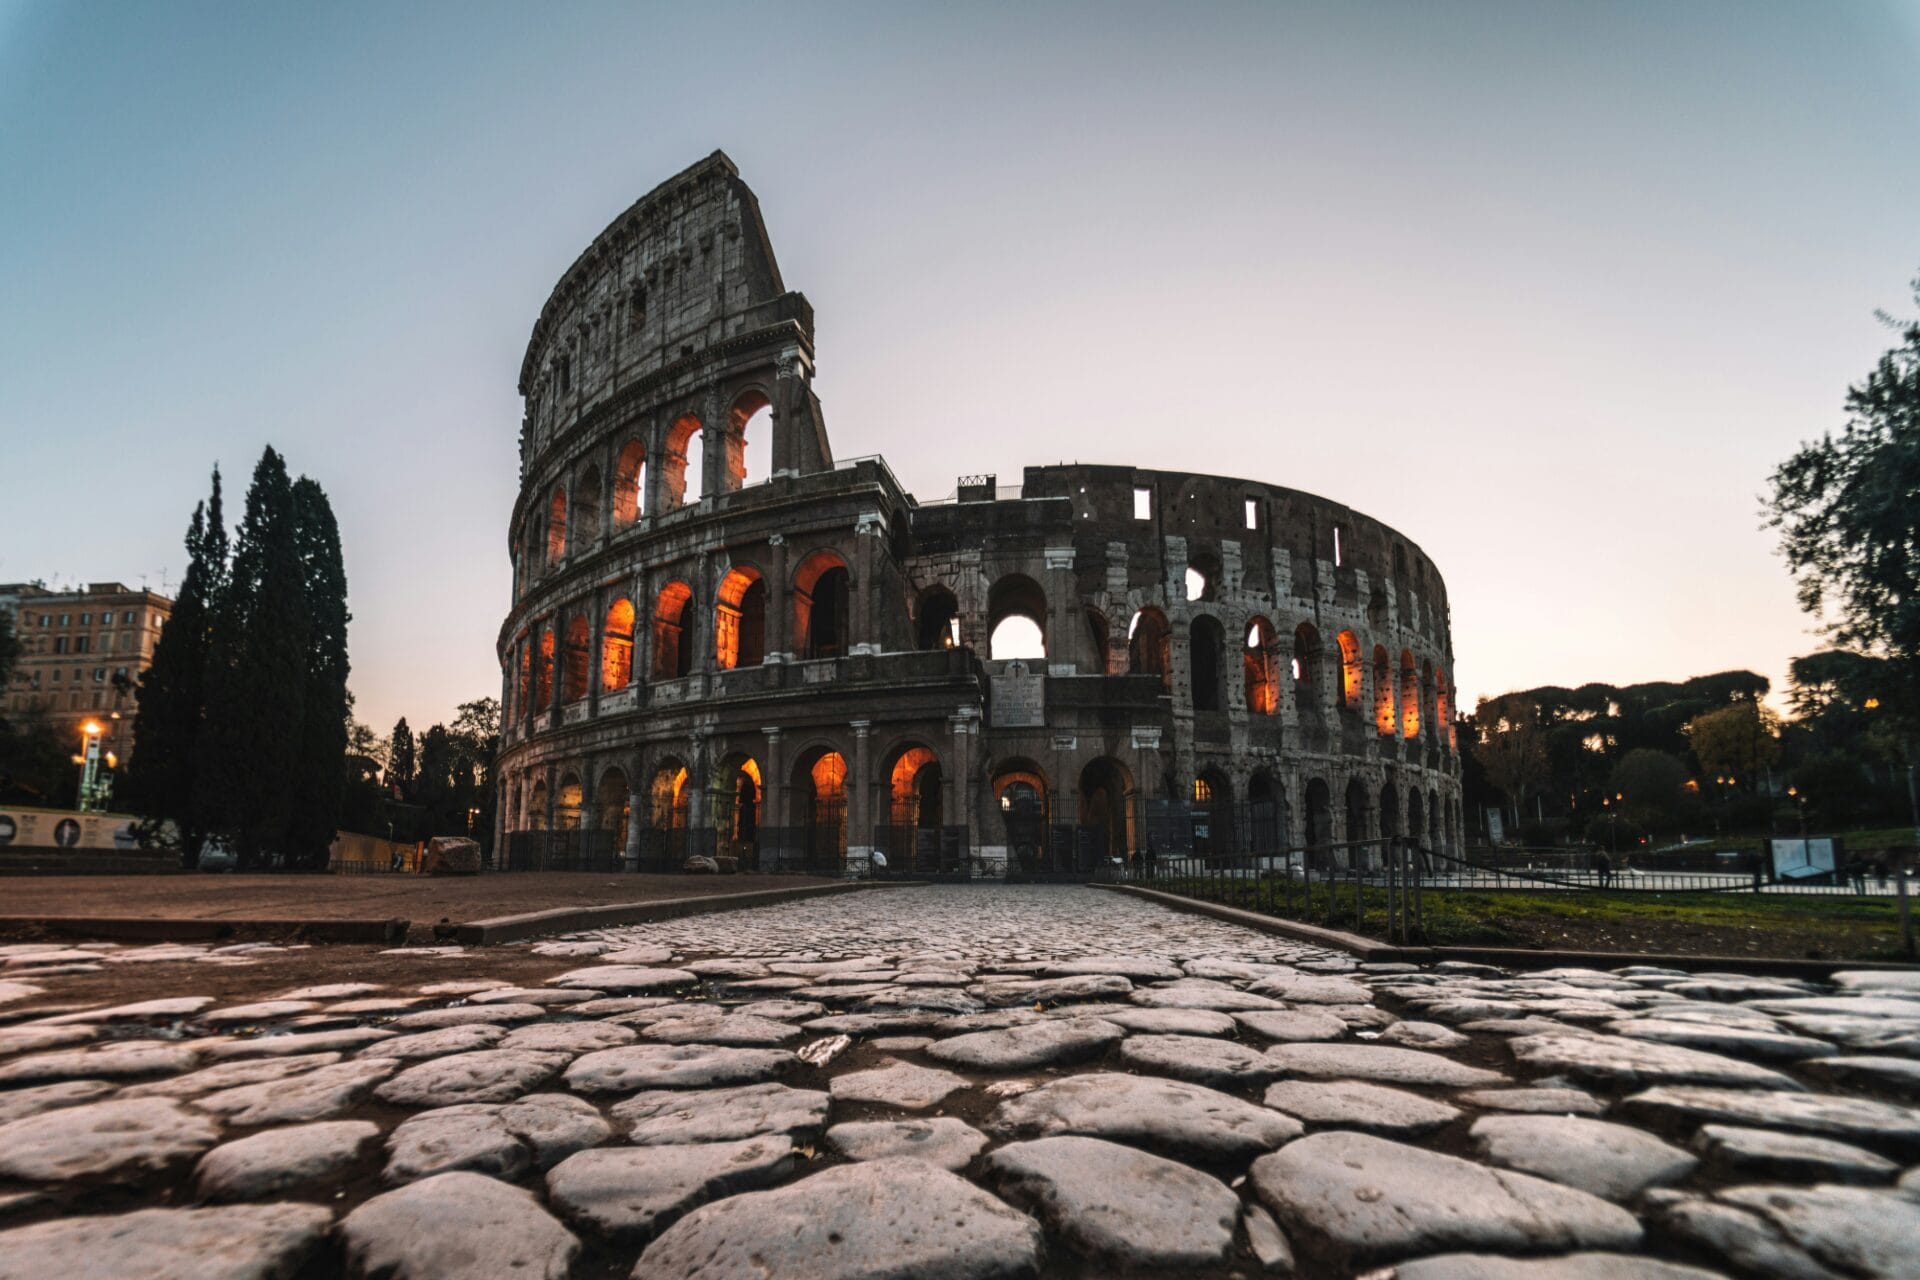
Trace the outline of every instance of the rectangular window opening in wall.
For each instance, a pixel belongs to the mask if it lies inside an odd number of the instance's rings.
[[[1251,530],[1258,528],[1258,510],[1256,500],[1250,498],[1245,500],[1244,507],[1244,518],[1245,528]]]
[[[1333,530],[1334,565],[1339,568],[1343,563],[1342,535],[1340,527],[1336,525]]]
[[[1136,487],[1133,491],[1133,512],[1135,520],[1145,520],[1151,518],[1151,490],[1143,487]]]

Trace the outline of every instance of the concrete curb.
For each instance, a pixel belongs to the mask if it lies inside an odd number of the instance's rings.
[[[1254,929],[1350,952],[1365,962],[1403,962],[1428,964],[1444,961],[1462,961],[1512,969],[1575,967],[1606,969],[1639,964],[1689,971],[1720,971],[1826,980],[1837,970],[1912,971],[1920,966],[1880,961],[1821,960],[1734,956],[1477,947],[1469,946],[1401,947],[1365,937],[1130,885],[1096,883],[1093,887],[1129,893],[1175,909],[1209,916]]]
[[[36,930],[89,938],[149,941],[194,941],[227,940],[243,933],[297,934],[305,940],[341,943],[385,943],[397,946],[405,940],[410,922],[404,919],[205,919],[85,917],[0,917],[0,935],[14,930]]]
[[[917,883],[902,881],[852,881],[828,885],[816,885],[577,908],[564,908],[476,921],[456,926],[453,939],[464,945],[489,945],[538,936],[657,921],[698,914],[766,906],[825,895],[902,886]]]

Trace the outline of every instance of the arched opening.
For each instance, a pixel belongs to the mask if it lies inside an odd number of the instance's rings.
[[[1407,803],[1406,826],[1407,837],[1418,845],[1423,834],[1423,796],[1416,788],[1409,792]]]
[[[1350,841],[1359,841],[1369,838],[1371,802],[1365,787],[1357,777],[1349,781],[1345,796],[1346,839]]]
[[[611,604],[604,620],[601,685],[603,692],[611,693],[627,687],[632,681],[635,611],[632,601],[622,597]]]
[[[535,708],[530,705],[533,696],[532,681],[532,657],[533,641],[528,637],[523,637],[518,646],[515,716],[523,718]]]
[[[1362,703],[1363,691],[1363,667],[1361,646],[1354,632],[1350,630],[1342,630],[1337,637],[1342,666],[1341,679],[1341,705],[1343,709],[1359,709]]]
[[[597,465],[589,465],[578,477],[574,487],[573,508],[571,516],[570,548],[578,553],[591,550],[600,535],[601,495],[602,473]]]
[[[548,504],[547,517],[545,559],[546,566],[550,569],[560,564],[566,555],[568,547],[568,509],[567,496],[564,486],[555,486]]]
[[[737,490],[748,485],[762,483],[772,477],[772,420],[771,403],[763,393],[755,390],[742,394],[735,402],[728,415],[728,430],[726,443],[727,491]]]
[[[548,555],[544,529],[540,518],[543,512],[537,509],[529,512],[523,529],[521,567],[520,565],[523,592],[548,564]]]
[[[1376,584],[1370,591],[1368,606],[1368,624],[1376,632],[1384,631],[1388,624],[1388,610],[1385,590]]]
[[[1373,652],[1374,712],[1377,731],[1381,736],[1391,736],[1395,730],[1393,677],[1387,650],[1381,645],[1376,645]]]
[[[1269,856],[1286,851],[1288,836],[1284,798],[1279,786],[1268,771],[1259,770],[1250,777],[1248,788],[1248,817],[1250,850],[1254,855]]]
[[[1210,598],[1210,582],[1204,571],[1189,564],[1184,575],[1184,595],[1187,602],[1197,602]]]
[[[916,621],[917,645],[922,650],[957,648],[959,642],[959,624],[957,600],[951,591],[943,586],[933,586],[923,592],[918,601]]]
[[[704,496],[703,425],[697,416],[689,414],[676,419],[669,428],[665,439],[661,465],[660,496],[665,510],[670,511],[698,501]]]
[[[1009,861],[1009,869],[1031,874],[1043,868],[1047,854],[1047,829],[1049,822],[1049,791],[1044,774],[1029,760],[1012,760],[1001,764],[993,775],[991,785],[1000,814]]]
[[[761,771],[756,760],[743,752],[726,756],[716,771],[709,789],[709,809],[720,855],[738,859],[738,867],[750,869],[757,868],[758,832],[763,802]]]
[[[1044,630],[1047,617],[1047,604],[1044,592],[1036,582],[1025,575],[1010,574],[995,582],[989,590],[989,658],[994,660],[1013,659],[1041,660],[1047,657]]]
[[[525,816],[525,830],[542,831],[548,829],[548,789],[544,778],[536,780],[529,794],[528,810]]]
[[[539,655],[535,667],[535,712],[551,707],[553,692],[553,671],[556,643],[552,624],[548,623],[541,626],[539,640]]]
[[[941,768],[935,753],[925,746],[913,745],[899,751],[889,769],[889,825],[896,828],[937,828],[942,825]]]
[[[1416,663],[1411,650],[1403,650],[1400,663],[1400,710],[1402,736],[1409,739],[1418,737],[1420,730],[1420,713]]]
[[[624,444],[618,456],[614,470],[612,500],[612,518],[615,528],[631,525],[644,514],[645,443],[638,439],[631,439]]]
[[[583,817],[583,790],[581,782],[577,775],[569,773],[562,777],[556,796],[555,822],[558,829],[572,831],[581,828]]]
[[[1236,852],[1233,829],[1232,796],[1231,784],[1223,772],[1213,767],[1200,772],[1195,778],[1192,787],[1191,817],[1193,849],[1196,854],[1207,856],[1224,856]]]
[[[1111,757],[1101,757],[1089,762],[1083,769],[1079,781],[1079,821],[1081,845],[1091,859],[1118,858],[1131,859],[1138,846],[1136,838],[1132,775],[1123,763]]]
[[[652,679],[659,680],[683,677],[692,673],[693,631],[690,604],[692,597],[691,589],[683,582],[674,581],[666,585],[657,598],[653,616],[653,654]]]
[[[805,557],[795,574],[793,595],[794,633],[797,655],[803,659],[823,659],[843,656],[848,652],[850,613],[850,575],[844,560],[834,551],[821,549]]]
[[[1449,751],[1455,750],[1455,729],[1452,717],[1451,699],[1449,694],[1447,677],[1443,668],[1435,671],[1435,727],[1445,742]]]
[[[1379,834],[1383,840],[1400,836],[1400,812],[1397,792],[1391,781],[1383,784],[1379,796]]]
[[[1330,790],[1324,779],[1314,778],[1307,783],[1305,791],[1306,813],[1306,842],[1311,849],[1324,850],[1332,844],[1332,834]]]
[[[1303,715],[1316,714],[1319,708],[1319,667],[1321,659],[1321,641],[1317,630],[1311,623],[1303,622],[1295,630],[1292,670],[1294,681],[1296,710]]]
[[[733,566],[720,584],[716,609],[715,650],[717,665],[724,670],[761,665],[765,660],[765,646],[767,589],[759,571],[751,566]]]
[[[613,856],[623,856],[626,847],[630,813],[631,796],[628,780],[623,770],[611,766],[602,774],[596,790],[596,817],[594,826],[597,831],[608,833],[609,847],[605,852]]]
[[[1191,692],[1194,711],[1213,712],[1222,709],[1221,679],[1223,636],[1218,619],[1203,614],[1190,623],[1189,652]]]
[[[1170,627],[1164,613],[1150,606],[1136,612],[1129,627],[1129,669],[1131,674],[1158,676],[1164,689],[1170,690]]]
[[[1264,617],[1255,617],[1248,625],[1243,654],[1243,674],[1247,709],[1251,714],[1272,715],[1278,710],[1278,695],[1274,635],[1271,624]]]
[[[1083,607],[1083,615],[1086,625],[1084,636],[1090,657],[1088,670],[1095,673],[1105,673],[1108,665],[1109,624],[1105,613],[1095,605],[1089,604]]]
[[[653,831],[667,834],[669,851],[677,852],[676,839],[683,844],[688,822],[689,799],[688,782],[689,776],[687,768],[676,760],[668,759],[657,768],[649,788],[649,826]]]
[[[1436,696],[1435,673],[1432,662],[1428,660],[1421,663],[1419,706],[1423,721],[1436,714]],[[1438,720],[1434,723],[1444,723],[1444,720]]]
[[[809,865],[815,867],[843,862],[847,846],[847,768],[845,759],[838,752],[822,749],[802,757],[796,764],[793,782],[798,810],[799,825],[803,830],[803,844]]]
[[[590,629],[586,617],[577,613],[568,621],[563,670],[563,701],[570,703],[584,698],[588,690],[590,639]]]

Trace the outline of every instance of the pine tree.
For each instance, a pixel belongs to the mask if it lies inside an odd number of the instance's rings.
[[[184,866],[195,866],[208,829],[198,803],[196,778],[205,711],[207,666],[213,606],[225,589],[228,553],[219,470],[214,468],[210,498],[196,506],[184,543],[190,559],[177,598],[138,689],[132,756],[119,786],[122,801],[143,817],[150,839],[168,820],[173,824]]]
[[[345,787],[349,720],[347,626],[351,618],[337,524],[323,489],[304,476],[292,485],[295,536],[301,565],[303,592],[309,624],[300,737],[296,766],[287,781],[293,800],[285,844],[290,864],[310,869],[323,869],[340,821]]]
[[[397,799],[411,799],[416,779],[415,748],[414,737],[406,720],[403,716],[396,723],[390,740],[386,778],[390,793],[397,789]]]
[[[310,626],[292,488],[283,459],[269,446],[256,467],[235,543],[228,581],[213,611],[207,681],[206,732],[195,793],[207,828],[228,836],[243,867],[260,866],[268,854],[285,852],[294,800],[291,782],[301,762]]]

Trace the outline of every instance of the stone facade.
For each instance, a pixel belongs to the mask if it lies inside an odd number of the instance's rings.
[[[46,714],[63,744],[81,744],[83,724],[96,721],[101,727],[101,750],[124,763],[131,755],[135,686],[150,663],[173,602],[163,595],[112,581],[64,591],[53,591],[29,583],[0,584],[0,609],[9,612],[22,649],[0,706],[14,715]]]
[[[749,867],[831,862],[858,872],[878,845],[893,863],[937,849],[975,865],[1159,851],[1268,852],[1404,835],[1447,849],[1461,843],[1460,791],[1446,594],[1438,572],[1415,545],[1378,521],[1322,498],[1258,481],[1112,466],[1027,467],[1016,491],[987,476],[962,478],[952,499],[916,501],[879,457],[835,462],[815,394],[812,308],[783,284],[754,195],[718,152],[649,193],[617,219],[567,271],[542,312],[523,363],[522,484],[509,527],[515,597],[498,637],[505,715],[500,832],[601,830],[632,858],[654,847],[737,856]],[[770,433],[771,475],[747,475],[747,440]],[[1006,657],[1023,626],[1035,657]],[[688,501],[694,468],[709,481]]]

